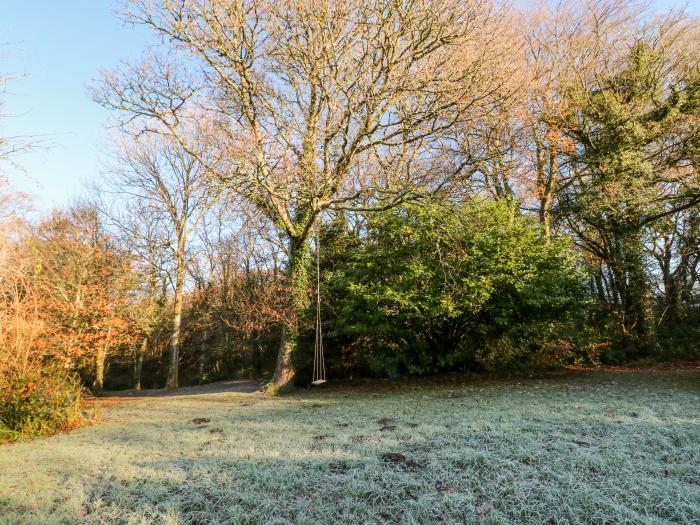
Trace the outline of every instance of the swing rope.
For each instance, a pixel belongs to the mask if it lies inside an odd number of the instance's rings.
[[[325,359],[324,361],[323,345],[321,315],[320,277],[320,242],[317,227],[315,234],[316,254],[316,326],[315,341],[314,362],[312,380],[312,385],[320,385],[326,382]]]

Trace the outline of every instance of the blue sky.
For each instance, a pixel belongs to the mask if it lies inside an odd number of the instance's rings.
[[[113,13],[119,4],[110,0],[2,0],[2,14],[0,21],[0,72],[23,75],[7,87],[2,112],[12,116],[0,122],[0,134],[13,136],[22,135],[40,136],[46,139],[45,146],[15,159],[22,169],[3,167],[4,174],[14,188],[37,196],[37,207],[44,209],[64,204],[80,192],[82,183],[96,178],[100,169],[100,148],[104,146],[105,126],[110,114],[90,100],[87,88],[92,80],[98,77],[100,69],[115,67],[122,59],[138,59],[151,43],[145,29],[126,26]]]
[[[0,122],[0,136],[28,135],[45,137],[48,144],[16,159],[23,169],[4,167],[3,171],[15,189],[35,195],[37,208],[44,210],[67,203],[81,192],[83,183],[93,180],[99,175],[108,113],[91,101],[87,91],[90,81],[98,77],[100,69],[114,67],[122,60],[135,60],[154,42],[144,29],[125,26],[113,13],[119,4],[112,0],[1,0],[0,43],[7,43],[0,50],[0,72],[25,75],[9,86],[4,98],[3,112],[13,116]],[[673,6],[683,5],[683,1],[664,0],[653,2],[655,10],[662,12]],[[689,13],[700,14],[700,0],[693,0],[688,5]]]

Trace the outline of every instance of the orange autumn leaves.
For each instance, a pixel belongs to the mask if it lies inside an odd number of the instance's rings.
[[[103,231],[96,211],[86,206],[55,215],[40,225],[39,237],[35,241],[38,257],[37,282],[40,288],[42,310],[46,312],[47,335],[42,339],[43,351],[67,362],[89,356],[97,347],[112,347],[135,342],[133,332],[129,330],[131,322],[128,314],[129,282],[133,277],[129,269],[129,258],[120,253],[108,234]]]
[[[27,228],[15,239],[3,239],[6,249],[11,250],[21,276],[16,273],[14,281],[7,279],[0,281],[6,300],[2,302],[3,317],[16,319],[16,323],[5,326],[0,343],[7,352],[6,365],[26,370],[48,360],[54,360],[73,370],[88,366],[97,348],[110,348],[133,343],[136,335],[128,308],[130,281],[134,279],[128,257],[122,254],[100,223],[96,210],[88,206],[76,206],[66,211],[57,212],[33,228]]]

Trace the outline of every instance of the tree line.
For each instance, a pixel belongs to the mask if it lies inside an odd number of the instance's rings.
[[[91,87],[91,97],[115,116],[107,170],[85,198],[36,222],[24,220],[19,200],[8,194],[3,203],[0,343],[4,370],[20,375],[52,365],[77,373],[94,389],[178,386],[238,375],[267,378],[270,391],[309,381],[314,333],[315,256],[318,250],[326,358],[332,376],[421,374],[458,370],[497,370],[572,363],[587,364],[698,357],[700,334],[700,68],[700,25],[682,12],[655,15],[634,2],[545,2],[522,9],[482,0],[347,0],[330,2],[234,0],[167,2],[136,0],[125,5],[123,19],[150,29],[162,42],[138,61],[104,73]]]

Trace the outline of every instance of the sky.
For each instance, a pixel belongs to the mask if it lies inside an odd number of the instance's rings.
[[[41,139],[39,147],[16,158],[15,163],[22,168],[3,166],[3,173],[13,188],[36,196],[36,205],[40,210],[64,205],[81,192],[84,183],[96,179],[101,169],[109,113],[91,100],[88,90],[90,83],[98,77],[101,69],[117,67],[121,60],[137,60],[153,42],[145,30],[124,25],[114,12],[119,4],[110,0],[0,0],[0,72],[20,76],[6,87],[1,113],[11,115],[0,122],[0,136],[30,136]]]
[[[138,60],[155,41],[145,29],[126,25],[113,13],[119,4],[113,0],[0,0],[0,73],[22,75],[5,89],[2,112],[10,116],[0,121],[0,136],[30,136],[41,139],[41,146],[16,158],[16,166],[4,166],[1,174],[7,178],[13,189],[34,195],[36,208],[43,210],[65,205],[84,191],[84,185],[98,178],[103,166],[109,113],[91,100],[88,90],[90,83],[99,76],[100,70],[114,68],[123,60]],[[652,3],[655,10],[663,12],[687,2],[671,0],[658,0]],[[687,5],[689,13],[700,16],[700,0],[691,0]]]

